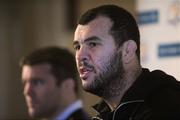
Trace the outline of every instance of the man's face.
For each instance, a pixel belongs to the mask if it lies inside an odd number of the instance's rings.
[[[36,117],[34,118],[40,117],[44,117],[54,113],[53,112],[57,110],[58,105],[59,101],[60,89],[56,84],[56,79],[51,73],[51,66],[48,64],[40,64],[32,66],[27,65],[23,66],[22,71],[22,79],[24,86],[24,91],[23,91],[27,105],[28,108],[28,112],[31,117]]]
[[[78,25],[77,29],[76,29],[74,38],[74,42],[73,44],[76,51],[76,61],[79,74],[82,81],[83,88],[87,91],[98,95],[102,96],[105,88],[110,86],[112,78],[113,79],[117,79],[121,77],[122,69],[121,52],[118,53],[114,40],[114,39],[110,34],[109,32],[112,25],[112,23],[109,18],[103,17],[99,17],[97,18],[86,25]],[[112,82],[113,83],[112,85],[116,82]]]

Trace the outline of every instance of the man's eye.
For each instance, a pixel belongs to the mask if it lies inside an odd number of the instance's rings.
[[[90,42],[92,43],[89,43],[90,48],[91,47],[94,47],[98,44],[94,42]]]
[[[80,45],[75,45],[73,46],[75,50],[79,50],[80,49]]]
[[[33,80],[32,82],[33,84],[38,86],[39,85],[43,85],[44,83],[44,81],[42,80]]]

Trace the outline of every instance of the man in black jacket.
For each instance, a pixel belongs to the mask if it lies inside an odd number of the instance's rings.
[[[74,57],[68,50],[57,47],[45,47],[34,51],[26,56],[21,60],[22,74],[22,81],[24,85],[24,91],[23,91],[27,105],[29,115],[33,118],[37,118],[45,120],[89,120],[87,113],[83,109],[82,102],[78,95],[78,89],[77,74],[76,65]]]
[[[159,70],[151,72],[147,69],[141,67],[140,62],[140,38],[138,26],[135,20],[131,14],[122,8],[114,5],[104,5],[88,10],[86,13],[82,15],[80,19],[74,35],[74,40],[73,44],[76,51],[76,61],[79,74],[82,82],[83,88],[86,91],[96,95],[102,98],[102,101],[98,104],[93,107],[99,114],[93,119],[114,120],[180,120],[180,84],[175,79],[175,78]]]

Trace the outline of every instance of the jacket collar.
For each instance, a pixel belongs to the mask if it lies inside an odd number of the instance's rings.
[[[107,120],[112,118],[113,117],[113,113],[110,108],[104,100],[101,100],[101,101],[93,106],[92,106],[94,110],[98,113],[95,120],[102,120],[100,118],[106,119]]]

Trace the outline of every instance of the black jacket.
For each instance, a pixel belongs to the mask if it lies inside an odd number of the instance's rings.
[[[94,106],[94,109],[100,113],[94,119],[94,120],[98,119],[109,120],[180,120],[180,82],[176,81],[175,77],[170,76],[159,70],[154,70],[156,71],[151,72],[147,69],[143,69],[143,71],[139,77],[135,82],[124,95],[119,105],[115,110],[111,112],[111,111],[107,104],[103,101],[100,103]]]

